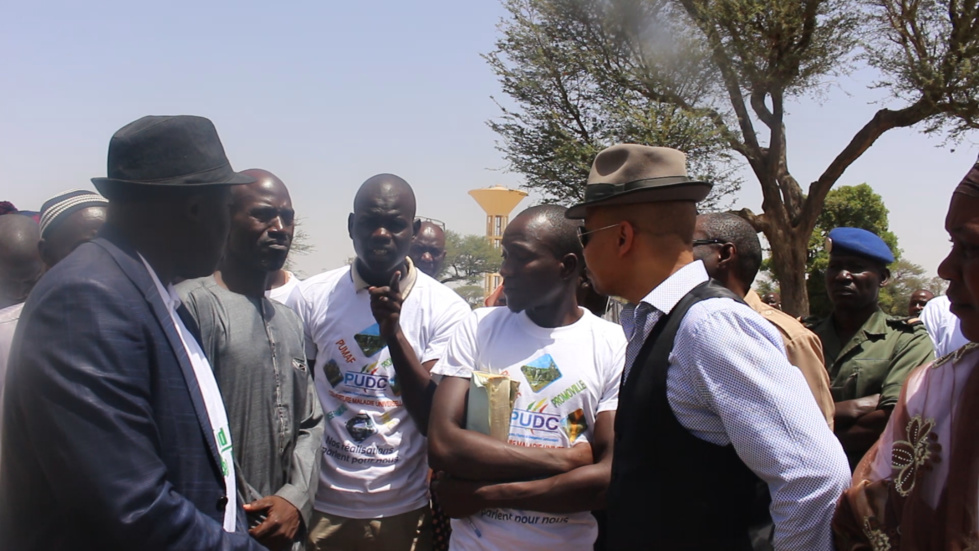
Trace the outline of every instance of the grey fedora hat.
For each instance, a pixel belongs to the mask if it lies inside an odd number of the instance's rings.
[[[565,215],[569,218],[584,218],[587,207],[666,201],[689,201],[698,202],[704,199],[710,191],[712,184],[691,179],[686,175],[686,154],[676,149],[635,144],[617,144],[603,150],[596,156],[585,186],[584,201],[571,207]]]
[[[111,198],[111,192],[121,187],[144,186],[164,187],[169,186],[196,186],[245,184],[255,182],[253,177],[236,173],[231,167],[213,123],[205,117],[180,115],[176,116],[149,116],[143,117],[119,129],[111,138],[108,151],[107,177],[92,178],[93,185],[104,195]]]

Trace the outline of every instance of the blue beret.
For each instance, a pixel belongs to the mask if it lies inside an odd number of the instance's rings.
[[[847,227],[838,227],[829,232],[827,241],[829,253],[851,254],[868,258],[886,265],[894,262],[895,258],[888,246],[879,236],[869,231],[857,228]]]

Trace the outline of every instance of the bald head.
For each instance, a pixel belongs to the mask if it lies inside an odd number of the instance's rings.
[[[376,206],[379,202],[391,206],[396,206],[403,210],[410,210],[410,215],[414,219],[416,206],[414,193],[411,187],[404,179],[392,174],[378,174],[365,181],[361,186],[355,196],[354,203],[354,213]]]
[[[913,317],[919,316],[929,301],[934,298],[934,294],[930,291],[925,289],[918,289],[911,294],[909,299],[908,316]]]
[[[542,205],[526,209],[511,220],[504,231],[501,242],[503,257],[500,273],[503,277],[503,286],[508,308],[515,312],[553,309],[562,304],[571,304],[577,312],[575,297],[581,271],[581,248],[576,235],[578,223],[565,217],[566,208],[554,205]]]
[[[260,296],[264,293],[265,284],[268,274],[280,270],[285,263],[292,244],[295,227],[295,214],[287,187],[282,180],[267,170],[250,168],[242,173],[256,179],[252,183],[232,186],[232,206],[230,230],[225,255],[220,267],[225,283],[235,292],[242,294]]]
[[[511,223],[519,221],[526,221],[525,232],[542,243],[554,253],[555,257],[560,258],[567,254],[574,254],[579,260],[582,265],[582,248],[577,236],[577,227],[581,224],[576,220],[565,218],[566,208],[556,205],[547,204],[531,207],[518,214]]]
[[[369,283],[377,285],[387,284],[394,272],[404,265],[412,239],[419,225],[414,220],[416,208],[415,196],[411,187],[404,179],[392,174],[380,174],[370,178],[361,185],[354,199],[354,212],[348,216],[348,232],[352,240],[357,257],[357,266],[360,273]]]
[[[439,225],[429,221],[422,221],[412,241],[409,251],[409,255],[417,268],[431,277],[436,277],[441,270],[446,253],[445,234],[443,230]]]
[[[246,191],[262,191],[278,193],[283,193],[288,197],[288,190],[282,180],[274,174],[266,170],[253,168],[240,172],[256,179],[254,183],[242,185],[232,186],[233,192],[237,194]]]
[[[4,308],[24,301],[36,282],[43,273],[44,267],[38,249],[40,233],[38,224],[31,218],[17,214],[0,215],[0,308]]]

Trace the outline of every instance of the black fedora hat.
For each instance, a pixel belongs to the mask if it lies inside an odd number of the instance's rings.
[[[101,193],[110,199],[114,190],[136,186],[151,186],[155,187],[176,186],[183,187],[194,186],[246,184],[256,181],[252,177],[236,173],[231,167],[213,123],[205,117],[180,115],[176,116],[145,116],[119,129],[111,138],[108,151],[107,178],[92,178],[92,182]]]

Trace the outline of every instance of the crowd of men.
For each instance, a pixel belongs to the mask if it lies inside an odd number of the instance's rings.
[[[144,117],[118,130],[109,143],[107,176],[91,179],[99,193],[79,189],[53,196],[34,214],[5,205],[0,222],[0,541],[9,549],[272,550],[679,549],[699,550],[968,549],[979,540],[979,381],[975,343],[979,336],[979,163],[954,190],[946,224],[953,247],[938,273],[950,283],[946,297],[919,290],[909,296],[908,317],[887,316],[877,303],[895,257],[880,237],[856,227],[831,230],[825,284],[834,309],[828,317],[807,324],[783,312],[777,292],[761,296],[751,289],[762,262],[762,246],[752,225],[732,213],[697,213],[712,184],[687,177],[685,154],[665,147],[620,143],[597,154],[577,206],[533,206],[513,217],[500,242],[502,287],[477,311],[436,279],[446,255],[444,227],[419,217],[412,185],[392,173],[370,176],[355,192],[346,228],[357,256],[352,264],[301,280],[285,269],[297,217],[286,183],[267,170],[233,171],[213,124],[201,116]],[[508,431],[501,439],[469,428],[469,396],[479,371],[505,376],[517,384]]]

